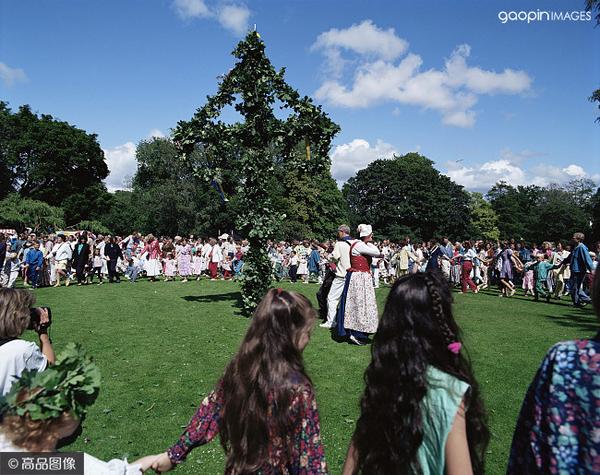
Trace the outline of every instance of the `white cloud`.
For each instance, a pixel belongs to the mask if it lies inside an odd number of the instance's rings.
[[[218,13],[218,20],[221,25],[235,34],[241,36],[247,32],[248,28],[248,22],[250,15],[250,11],[246,6],[240,5],[226,5],[221,7]]]
[[[521,168],[511,163],[508,160],[500,159],[499,160],[489,161],[477,166],[457,165],[456,162],[448,162],[446,174],[454,181],[468,189],[479,190],[487,190],[496,183],[500,181],[505,181],[514,186],[527,184],[525,173]]]
[[[107,164],[110,172],[105,181],[109,191],[113,191],[121,189],[127,189],[127,182],[135,173],[137,168],[136,155],[136,145],[132,142],[126,142],[128,143],[104,150]]]
[[[527,90],[530,88],[532,80],[524,71],[517,71],[510,69],[506,69],[501,73],[497,73],[493,71],[485,71],[478,67],[471,67],[467,66],[466,61],[470,54],[471,49],[469,45],[464,44],[457,47],[446,62],[447,82],[449,86],[457,87],[464,86],[475,93],[488,94],[504,93],[509,94],[519,93]]]
[[[6,86],[10,87],[19,82],[27,82],[28,79],[23,69],[17,68],[12,68],[6,64],[0,61],[0,78],[4,82]]]
[[[447,169],[444,173],[457,183],[471,190],[486,191],[499,181],[504,181],[513,186],[528,185],[547,186],[551,184],[564,184],[573,179],[580,178],[589,178],[596,182],[600,181],[598,175],[590,175],[580,165],[572,164],[562,168],[544,163],[538,163],[530,167],[525,167],[523,161],[532,157],[541,156],[545,154],[526,150],[519,152],[514,152],[509,149],[503,149],[500,153],[500,158],[479,164],[466,164],[462,161],[445,163]]]
[[[217,7],[211,7],[206,4],[204,0],[173,0],[173,7],[180,17],[184,19],[201,18],[211,18],[215,19],[225,28],[238,36],[244,35],[248,29],[248,22],[251,12],[245,5],[229,3],[223,4]]]
[[[104,149],[107,164],[109,171],[109,176],[104,180],[109,191],[113,191],[123,189],[128,189],[128,185],[130,180],[134,175],[137,169],[136,152],[136,145],[130,141],[112,148]],[[145,136],[144,140],[150,140],[154,138],[165,138],[166,136],[160,129],[154,128]]]
[[[364,168],[370,163],[375,160],[385,158],[390,158],[397,152],[392,145],[379,140],[372,146],[368,141],[359,138],[347,143],[336,146],[331,155],[332,163],[332,176],[341,184],[346,181],[351,177],[359,170]]]
[[[581,166],[573,164],[570,164],[570,165],[562,169],[563,172],[570,177],[577,178],[583,178],[587,176],[587,174],[583,168]]]
[[[408,42],[396,36],[394,28],[386,30],[379,28],[370,20],[365,20],[359,24],[355,24],[348,28],[342,30],[334,28],[326,32],[320,34],[311,49],[323,49],[327,51],[342,49],[352,51],[361,55],[368,55],[386,60],[391,60],[395,59],[405,52],[408,48]]]
[[[472,48],[465,44],[457,46],[446,61],[444,69],[439,70],[434,68],[422,71],[423,59],[418,55],[410,52],[400,59],[407,50],[408,42],[396,35],[394,29],[382,30],[368,20],[343,30],[333,29],[320,34],[312,48],[322,50],[325,56],[325,65],[330,74],[315,93],[316,97],[338,107],[363,108],[384,102],[421,107],[438,111],[444,124],[460,127],[471,127],[475,124],[476,113],[473,109],[480,95],[509,94],[524,93],[530,89],[532,80],[526,72],[505,68],[501,73],[466,64]],[[342,72],[349,63],[355,67],[347,81],[342,82]],[[358,55],[358,59],[349,62],[343,55],[348,50]],[[368,39],[362,44],[360,33]]]
[[[165,138],[165,135],[161,130],[157,129],[152,129],[147,136],[148,139],[157,138]]]
[[[202,18],[213,16],[211,12],[203,0],[174,0],[173,6],[180,17],[185,19],[190,18],[195,18],[199,17]]]

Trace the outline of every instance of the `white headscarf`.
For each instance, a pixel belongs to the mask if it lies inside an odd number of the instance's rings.
[[[360,224],[357,229],[361,238],[364,237],[368,236],[372,234],[372,226],[370,225],[364,224]]]

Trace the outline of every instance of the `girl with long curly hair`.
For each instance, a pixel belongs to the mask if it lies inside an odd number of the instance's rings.
[[[256,309],[252,321],[237,353],[229,364],[217,386],[204,400],[178,441],[165,453],[157,455],[150,467],[159,472],[168,471],[183,460],[193,448],[207,443],[218,434],[227,458],[225,473],[231,475],[243,475],[257,473],[264,475],[287,474],[328,474],[320,434],[320,424],[313,386],[304,368],[302,353],[307,344],[316,321],[316,314],[308,299],[301,294],[280,289],[271,289]]]
[[[361,411],[344,466],[343,475],[361,473],[365,475],[410,474],[479,474],[484,472],[484,453],[490,437],[478,385],[460,340],[460,332],[452,314],[452,297],[447,281],[439,271],[414,274],[400,278],[391,289],[372,347],[372,360],[364,375],[366,386],[361,402]]]

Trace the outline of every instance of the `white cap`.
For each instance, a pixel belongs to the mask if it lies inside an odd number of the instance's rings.
[[[222,235],[218,237],[218,239],[223,240],[225,240],[229,238],[229,235],[226,233],[222,234]]]
[[[360,224],[357,229],[361,238],[364,237],[368,236],[372,234],[372,226],[370,225],[364,224]]]

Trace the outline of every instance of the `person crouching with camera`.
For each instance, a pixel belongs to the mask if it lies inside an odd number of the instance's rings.
[[[0,396],[8,393],[14,381],[25,369],[43,371],[50,364],[55,364],[55,354],[48,333],[50,322],[49,308],[32,308],[36,297],[30,292],[25,290],[9,289],[0,289]],[[31,329],[37,332],[39,337],[39,345],[21,338],[26,329]]]

